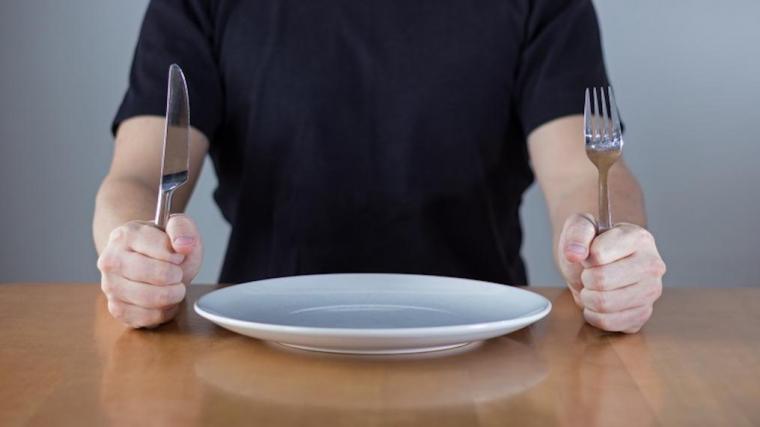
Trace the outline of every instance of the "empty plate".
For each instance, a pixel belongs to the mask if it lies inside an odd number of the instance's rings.
[[[539,320],[551,311],[551,303],[542,296],[519,288],[480,281],[446,277],[398,274],[323,274],[269,279],[232,286],[214,291],[200,298],[195,305],[195,311],[203,317],[225,328],[241,334],[301,349],[339,353],[378,354],[412,353],[448,349],[509,333]]]

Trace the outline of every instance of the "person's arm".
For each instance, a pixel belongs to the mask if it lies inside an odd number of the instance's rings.
[[[124,121],[119,127],[115,142],[112,164],[97,193],[93,225],[93,236],[98,254],[102,253],[112,230],[125,223],[134,220],[151,221],[155,213],[160,176],[165,118],[155,116],[139,116]],[[172,203],[173,210],[180,212],[184,211],[199,176],[208,147],[208,141],[203,134],[192,128],[189,151],[190,163],[188,182],[175,192]]]
[[[172,215],[165,232],[153,226],[152,221],[155,212],[160,174],[164,127],[164,118],[153,116],[139,116],[124,121],[118,128],[111,167],[98,192],[93,222],[93,236],[99,257],[97,266],[101,272],[101,286],[108,299],[110,312],[116,317],[132,327],[154,326],[172,318],[176,313],[177,304],[184,298],[185,288],[199,271],[202,255],[202,244],[194,223],[184,215]],[[186,206],[199,175],[208,146],[206,136],[191,128],[189,154],[190,159],[189,180],[174,196],[172,205],[174,209],[181,212]]]
[[[584,310],[584,315],[588,322],[605,330],[637,332],[651,315],[653,305],[661,293],[665,265],[659,254],[653,236],[645,229],[646,219],[642,192],[634,176],[621,159],[610,169],[609,182],[614,228],[596,237],[596,220],[592,213],[598,212],[598,181],[596,169],[586,156],[583,138],[583,116],[577,115],[554,120],[539,127],[529,135],[528,142],[532,165],[539,184],[543,190],[553,227],[555,260],[576,301]]]

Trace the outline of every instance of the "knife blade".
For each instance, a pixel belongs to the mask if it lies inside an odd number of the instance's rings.
[[[176,64],[172,64],[169,69],[165,129],[163,147],[161,176],[157,206],[154,222],[156,226],[164,230],[171,211],[171,203],[173,192],[188,180],[189,158],[188,154],[189,136],[189,99],[186,80],[181,68]]]

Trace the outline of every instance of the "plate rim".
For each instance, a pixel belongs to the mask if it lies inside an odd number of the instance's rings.
[[[544,306],[518,318],[486,322],[455,325],[415,327],[383,328],[341,328],[285,325],[270,323],[253,322],[215,314],[202,309],[199,305],[202,299],[215,292],[238,286],[269,280],[298,277],[348,275],[377,275],[414,276],[419,277],[453,279],[468,281],[497,286],[511,286],[502,284],[471,279],[447,276],[395,273],[324,273],[281,277],[241,283],[226,288],[218,289],[204,295],[195,302],[193,306],[195,312],[202,317],[215,323],[267,332],[282,333],[290,335],[299,335],[343,337],[372,338],[389,337],[408,338],[417,337],[422,334],[437,336],[450,335],[456,333],[472,333],[503,329],[536,322],[547,316],[552,310],[552,303],[545,297],[537,293],[515,287],[510,287],[512,291],[527,292],[543,301]]]

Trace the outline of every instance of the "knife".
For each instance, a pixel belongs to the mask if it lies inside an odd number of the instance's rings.
[[[176,64],[172,64],[169,69],[166,117],[162,159],[162,171],[155,218],[154,222],[156,226],[163,230],[166,226],[171,210],[171,204],[173,192],[188,180],[189,159],[188,155],[189,133],[189,99],[185,77],[180,67]]]

